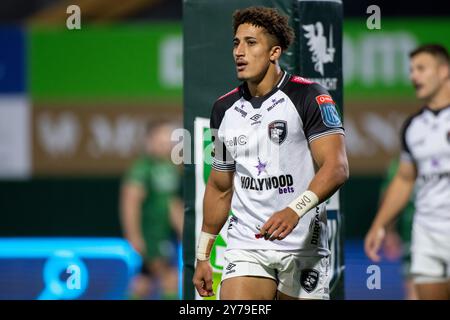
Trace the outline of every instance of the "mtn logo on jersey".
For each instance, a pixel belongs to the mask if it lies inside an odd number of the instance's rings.
[[[342,124],[339,113],[338,113],[334,102],[330,95],[320,95],[315,98],[319,106],[321,112],[321,116],[324,124],[328,127],[340,127],[343,125]]]
[[[282,120],[272,121],[268,126],[268,134],[271,141],[275,143],[280,144],[284,142],[286,138],[287,134],[287,122]]]

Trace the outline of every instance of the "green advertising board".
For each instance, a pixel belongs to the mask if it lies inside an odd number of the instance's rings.
[[[87,26],[80,30],[71,30],[47,27],[32,27],[29,36],[29,86],[33,100],[101,100],[144,101],[159,100],[173,102],[181,102],[182,86],[182,39],[180,23],[162,23],[158,24],[113,25],[105,26]]]
[[[446,18],[381,18],[381,30],[369,30],[366,26],[366,19],[344,19],[343,61],[344,83],[344,93],[346,101],[353,100],[414,99],[414,93],[409,78],[409,53],[419,45],[427,43],[438,43],[450,49],[450,19]]]
[[[45,27],[31,27],[29,34],[28,66],[29,72],[29,86],[33,100],[124,100],[181,102],[183,85],[182,80],[183,60],[182,27],[180,23],[144,23],[131,25],[87,26],[80,30],[73,30]],[[450,27],[450,20],[445,18],[408,18],[382,17],[381,30],[369,30],[366,26],[366,19],[343,19],[343,64],[344,94],[346,101],[370,99],[384,100],[401,99],[413,99],[414,95],[409,79],[409,52],[419,44],[430,43],[439,43],[450,49],[450,38],[448,34]],[[293,55],[289,54],[285,57],[285,67],[292,65]],[[231,24],[231,19],[222,19],[223,26]],[[206,48],[215,52],[213,40]],[[292,9],[285,5],[282,9],[289,13]],[[197,30],[201,36],[207,30]]]

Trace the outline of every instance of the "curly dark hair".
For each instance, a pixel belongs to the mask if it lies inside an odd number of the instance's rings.
[[[294,30],[289,26],[288,19],[286,16],[280,14],[277,9],[266,7],[250,7],[240,10],[236,10],[233,15],[233,23],[234,35],[239,27],[239,25],[247,23],[256,26],[264,28],[267,32],[276,38],[280,47],[285,51],[290,45],[294,38]]]

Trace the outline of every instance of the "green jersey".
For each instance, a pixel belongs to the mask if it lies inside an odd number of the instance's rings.
[[[125,179],[125,183],[131,183],[140,185],[145,191],[145,198],[141,206],[142,224],[142,231],[147,248],[147,257],[149,259],[160,256],[166,256],[168,253],[163,244],[170,240],[173,231],[170,222],[170,215],[169,208],[171,199],[178,194],[180,183],[180,176],[176,166],[169,160],[155,158],[148,156],[143,156],[135,161],[127,173]]]

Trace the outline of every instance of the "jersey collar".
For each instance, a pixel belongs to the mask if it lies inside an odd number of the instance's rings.
[[[435,110],[437,109],[431,109],[428,105],[423,108],[427,110],[434,114],[435,116],[439,115],[440,111],[441,113],[442,111],[450,108],[450,104],[442,108]]]
[[[263,96],[258,97],[254,97],[251,95],[246,82],[242,83],[240,87],[241,96],[246,100],[250,102],[254,109],[255,108],[260,108],[262,104],[266,99],[272,95],[278,90],[279,90],[288,82],[291,77],[291,75],[283,70],[283,75],[281,78],[273,88],[272,90]]]

